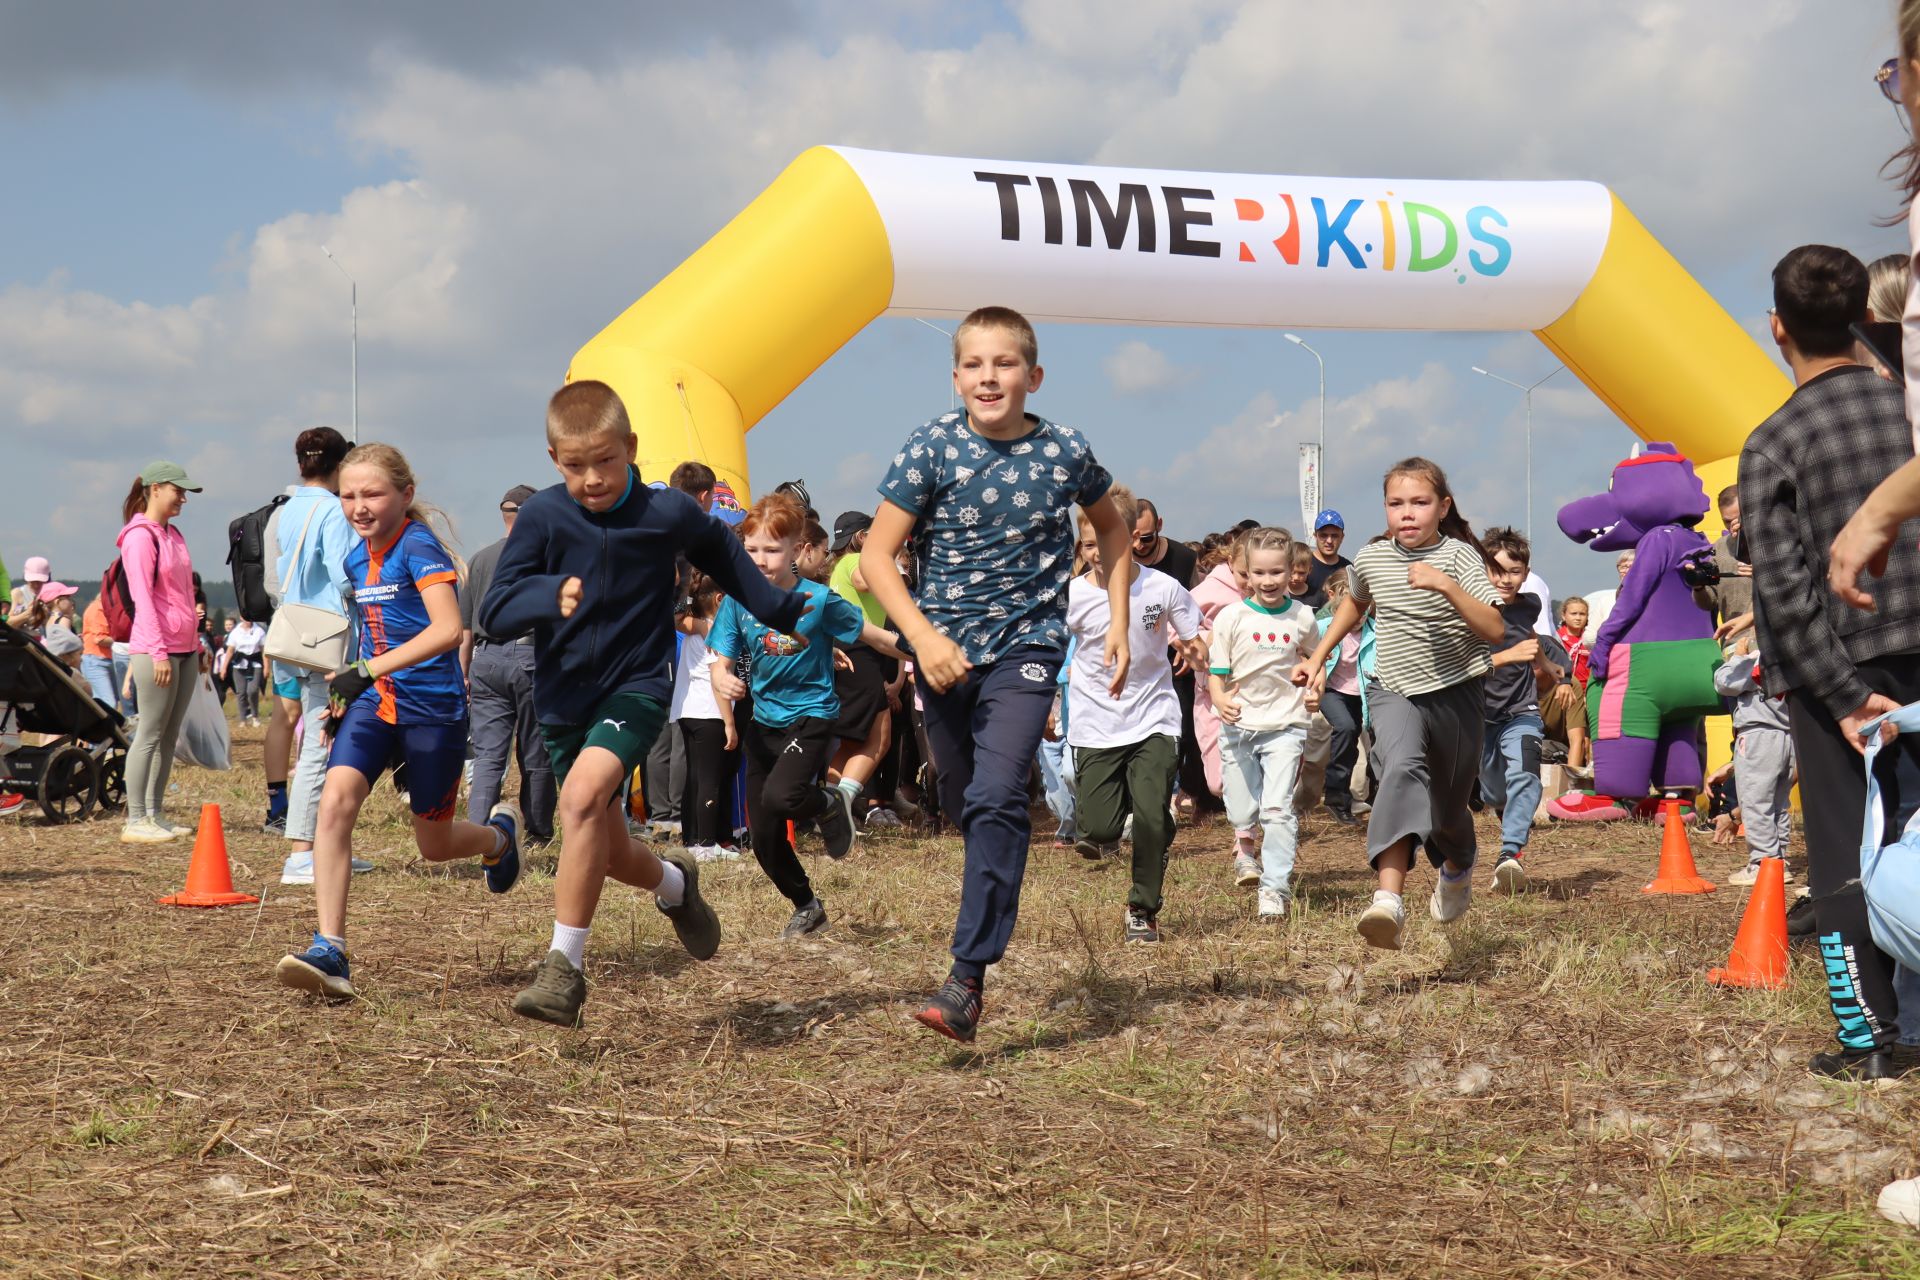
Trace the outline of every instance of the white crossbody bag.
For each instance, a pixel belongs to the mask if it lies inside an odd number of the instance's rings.
[[[318,606],[282,603],[275,611],[270,622],[264,646],[265,653],[275,663],[331,673],[345,666],[351,621],[344,615]],[[312,521],[319,508],[316,503],[310,511],[302,527],[292,560],[297,573],[300,553]]]

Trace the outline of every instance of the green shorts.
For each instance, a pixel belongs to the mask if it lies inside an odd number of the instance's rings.
[[[639,693],[614,694],[595,708],[593,721],[585,725],[541,725],[558,785],[563,784],[571,767],[583,748],[591,746],[605,749],[618,757],[628,775],[645,762],[666,720],[667,708],[655,699]]]
[[[1667,726],[1724,712],[1724,704],[1713,685],[1713,673],[1723,660],[1718,642],[1708,639],[1616,644],[1609,654],[1607,681],[1591,680],[1588,691],[1589,724],[1596,742],[1626,737],[1656,739]]]

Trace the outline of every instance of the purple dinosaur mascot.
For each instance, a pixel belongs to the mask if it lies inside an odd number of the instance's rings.
[[[1708,510],[1708,499],[1690,461],[1668,443],[1652,443],[1645,452],[1615,466],[1608,492],[1574,501],[1560,509],[1557,522],[1566,536],[1604,552],[1634,548],[1636,557],[1619,590],[1615,607],[1594,637],[1587,707],[1593,742],[1594,793],[1572,792],[1549,803],[1551,816],[1574,821],[1611,821],[1630,816],[1652,787],[1690,792],[1701,786],[1702,766],[1697,744],[1700,718],[1724,710],[1713,686],[1713,672],[1722,660],[1710,617],[1693,599],[1692,588],[1715,580],[1710,543],[1693,528]]]

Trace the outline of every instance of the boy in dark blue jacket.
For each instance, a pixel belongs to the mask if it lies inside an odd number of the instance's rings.
[[[674,650],[676,555],[683,554],[766,626],[789,632],[807,607],[803,596],[771,587],[724,524],[683,493],[641,484],[634,461],[638,444],[621,400],[605,383],[582,380],[555,393],[546,414],[549,452],[564,480],[524,501],[477,617],[492,636],[534,635],[534,705],[560,785],[559,810],[563,839],[555,883],[556,921],[552,945],[530,985],[511,1002],[516,1013],[561,1025],[577,1026],[585,996],[584,947],[606,876],[652,892],[689,953],[702,961],[718,951],[719,921],[699,893],[696,861],[677,850],[661,857],[629,835],[617,800],[622,782],[645,760],[666,718]]]

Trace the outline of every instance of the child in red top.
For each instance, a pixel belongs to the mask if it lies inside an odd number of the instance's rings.
[[[1590,652],[1582,637],[1589,618],[1589,604],[1582,598],[1574,595],[1562,603],[1561,623],[1557,632],[1557,638],[1568,653],[1571,665],[1571,675],[1583,694],[1588,684],[1590,664]]]

